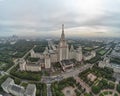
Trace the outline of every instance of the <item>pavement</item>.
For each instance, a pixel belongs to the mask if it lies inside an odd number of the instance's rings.
[[[46,83],[52,83],[56,81],[60,81],[67,78],[72,77],[80,75],[78,74],[80,73],[87,69],[92,67],[94,65],[88,64],[85,65],[80,67],[81,68],[72,69],[71,71],[67,72],[65,72],[61,74],[54,76],[43,76],[41,80],[41,82],[48,84]]]
[[[75,69],[70,70],[72,71],[66,72],[65,72],[56,76],[43,76],[41,80],[41,82],[43,82],[47,84],[47,96],[52,96],[51,87],[51,83],[55,82],[56,81],[60,81],[67,78],[71,77],[75,77],[79,75],[78,74],[89,68],[90,68],[94,65],[89,64],[85,64],[87,65],[81,66],[82,67]],[[87,91],[90,92],[91,89],[86,85],[84,86]],[[81,83],[82,84],[83,84],[82,80]]]
[[[47,96],[52,96],[51,88],[51,84],[47,84]]]

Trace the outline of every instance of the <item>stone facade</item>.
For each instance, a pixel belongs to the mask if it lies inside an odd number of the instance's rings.
[[[43,53],[35,53],[34,50],[30,50],[32,51],[30,53],[32,58],[37,58],[44,59],[44,68],[47,69],[51,68],[51,63],[59,62],[63,60],[66,60],[75,59],[75,60],[80,62],[82,59],[82,48],[80,47],[75,50],[73,46],[72,45],[69,51],[69,45],[68,45],[66,40],[65,38],[64,29],[64,25],[62,25],[62,32],[59,44],[57,45],[56,45],[50,41],[48,43],[48,47],[46,47]],[[29,65],[27,63],[27,67],[26,64],[22,62],[20,66],[20,70],[28,70],[26,69],[30,70],[35,69],[35,66]],[[43,66],[41,64],[38,66]],[[40,71],[40,67],[39,67],[39,71]],[[36,70],[38,71],[37,68]]]

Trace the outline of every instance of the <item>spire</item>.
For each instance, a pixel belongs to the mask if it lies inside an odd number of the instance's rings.
[[[64,28],[64,24],[62,24],[62,29],[61,40],[64,41],[65,39]]]

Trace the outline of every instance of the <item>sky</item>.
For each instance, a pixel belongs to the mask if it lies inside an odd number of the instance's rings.
[[[25,36],[59,36],[61,33],[61,25],[64,24],[65,26],[65,33],[67,36],[88,37],[120,37],[120,27],[119,29],[120,23],[120,0],[0,0],[0,36],[8,36],[12,35]]]

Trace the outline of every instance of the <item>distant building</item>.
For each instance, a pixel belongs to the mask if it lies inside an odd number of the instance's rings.
[[[32,84],[28,84],[27,89],[26,87],[26,91],[25,88],[19,85],[15,84],[13,79],[9,78],[7,78],[1,85],[1,86],[6,93],[9,93],[13,95],[14,96],[36,96],[36,85]]]
[[[90,51],[92,52],[88,52],[84,54],[84,58],[85,62],[87,60],[89,60],[95,57],[96,56],[96,52],[94,51]]]
[[[114,72],[119,73],[120,73],[120,65],[112,63],[110,63],[110,59],[107,57],[105,58],[104,59],[104,60],[99,62],[98,66],[102,68],[107,67],[112,68]]]
[[[102,68],[103,68],[109,64],[110,60],[108,57],[106,57],[102,60],[104,61],[99,61],[99,62],[98,66]]]

